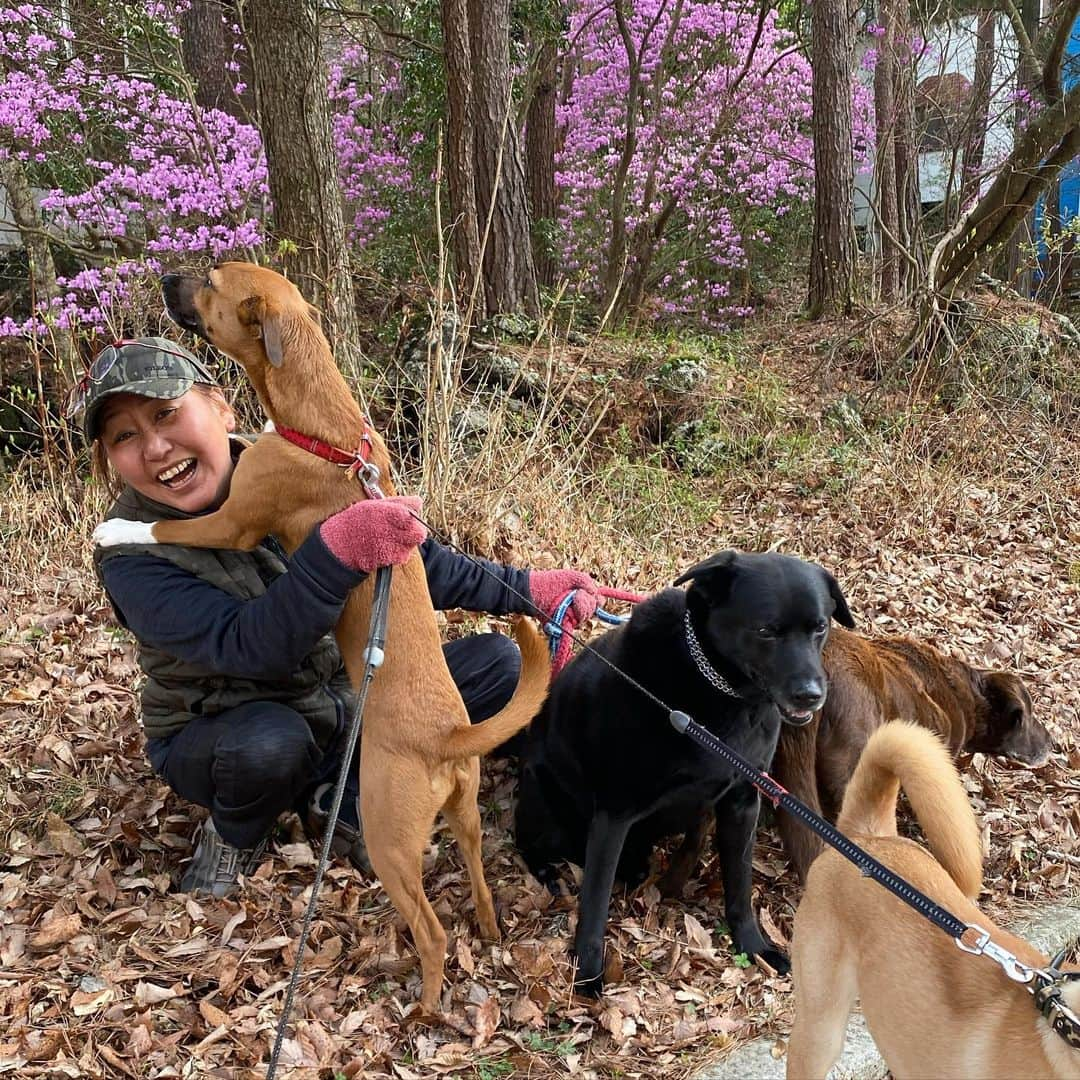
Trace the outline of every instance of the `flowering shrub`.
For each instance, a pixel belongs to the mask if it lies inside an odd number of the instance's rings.
[[[637,148],[628,170],[627,229],[631,236],[649,229],[670,199],[675,205],[666,234],[659,241],[648,285],[663,313],[717,322],[748,311],[732,293],[732,278],[748,265],[750,245],[769,243],[768,215],[778,219],[809,195],[812,163],[809,64],[795,51],[782,55],[793,41],[769,13],[755,46],[757,7],[734,0],[688,0],[681,8],[664,0],[635,0],[626,21],[641,64]],[[566,131],[558,178],[564,192],[563,223],[566,230],[568,268],[602,281],[611,226],[611,189],[624,141],[630,62],[611,5],[601,0],[580,0],[571,14],[571,38],[577,37],[580,62],[571,97],[558,118]],[[675,11],[682,17],[672,26]]]
[[[258,131],[225,113],[196,106],[149,76],[111,72],[101,54],[77,54],[74,34],[45,6],[25,4],[0,11],[0,155],[24,161],[32,181],[46,192],[39,202],[45,218],[57,230],[95,252],[103,264],[57,280],[63,293],[52,308],[23,323],[9,319],[0,325],[0,334],[40,331],[47,325],[105,331],[106,312],[123,301],[133,277],[181,258],[218,257],[247,251],[262,243],[261,207],[266,195],[266,169]]]
[[[111,72],[101,54],[77,55],[74,37],[45,6],[26,4],[0,10],[0,156],[12,156],[25,163],[35,184],[45,191],[39,205],[53,230],[93,251],[99,264],[58,280],[62,293],[49,312],[39,311],[28,320],[0,319],[0,336],[45,332],[46,328],[115,332],[116,312],[122,311],[135,280],[178,261],[251,256],[265,241],[263,214],[268,205],[267,173],[259,131],[222,111],[201,108],[182,97],[165,73],[156,82],[146,76]],[[395,72],[372,69],[362,49],[351,46],[330,69],[329,95],[335,109],[334,132],[345,198],[352,215],[351,238],[362,247],[381,235],[397,202],[414,186],[406,152],[418,136],[399,147],[394,125],[383,115],[398,89]],[[141,16],[158,20],[159,32],[176,47],[175,7],[152,3]],[[360,80],[364,68],[376,71],[377,83],[364,88]],[[239,78],[235,49],[228,69]]]
[[[755,248],[769,245],[777,223],[812,192],[811,69],[772,10],[758,30],[758,6],[738,0],[688,0],[680,6],[667,0],[636,0],[627,6],[627,24],[640,64],[636,149],[628,170],[627,230],[631,240],[626,276],[645,274],[643,294],[663,314],[718,324],[749,313],[733,286],[749,269]],[[613,182],[625,141],[631,65],[610,0],[576,0],[571,13],[569,33],[578,61],[571,95],[558,115],[565,137],[558,164],[567,269],[597,287],[603,281],[610,245]],[[662,234],[650,243],[648,236],[660,223]]]
[[[333,130],[343,194],[352,217],[350,236],[361,247],[377,241],[388,227],[393,212],[415,188],[409,150],[423,141],[423,134],[418,132],[401,140],[397,116],[390,111],[389,104],[400,98],[401,88],[397,62],[387,60],[373,73],[371,59],[363,46],[351,45],[329,69],[328,96],[334,108]]]

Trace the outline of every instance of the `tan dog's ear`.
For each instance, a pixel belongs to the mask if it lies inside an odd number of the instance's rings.
[[[251,331],[253,337],[261,337],[261,326],[265,313],[265,301],[263,297],[258,295],[251,295],[238,305],[237,314],[240,323]]]
[[[258,295],[254,295],[241,302],[238,312],[241,323],[249,328],[254,336],[262,340],[267,357],[272,366],[281,368],[284,358],[284,351],[281,338],[280,319],[276,312],[268,308],[265,297]]]
[[[275,312],[266,312],[262,324],[262,336],[264,348],[269,362],[276,368],[280,368],[284,361],[284,349],[282,339],[281,316]]]

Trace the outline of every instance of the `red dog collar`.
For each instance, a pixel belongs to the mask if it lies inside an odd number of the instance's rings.
[[[381,498],[382,494],[378,487],[379,469],[370,459],[372,443],[369,424],[364,417],[362,432],[358,448],[351,452],[343,450],[325,441],[284,426],[274,428],[276,433],[295,445],[318,457],[343,467],[354,476],[358,477],[370,497]]]

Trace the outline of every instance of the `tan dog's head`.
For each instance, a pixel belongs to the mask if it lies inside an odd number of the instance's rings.
[[[271,420],[318,435],[330,416],[335,428],[344,419],[354,431],[359,414],[348,387],[333,361],[330,346],[320,326],[319,315],[290,281],[274,271],[247,262],[224,262],[201,274],[166,274],[162,279],[162,292],[167,311],[175,323],[201,337],[242,365]],[[319,414],[313,414],[312,402],[318,402]]]
[[[1046,728],[1032,716],[1032,699],[1019,677],[1010,672],[992,671],[979,671],[978,675],[985,707],[977,718],[974,732],[966,746],[968,750],[1007,756],[1034,767],[1045,765],[1052,749],[1052,742]]]
[[[196,334],[242,364],[250,377],[260,364],[282,367],[292,338],[303,333],[321,335],[318,312],[303,297],[295,285],[276,272],[250,263],[227,262],[216,265],[203,274],[167,274],[162,277],[163,298],[170,317],[182,327]]]

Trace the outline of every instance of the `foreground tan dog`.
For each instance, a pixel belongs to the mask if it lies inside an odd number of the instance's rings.
[[[1045,764],[1053,745],[1046,729],[1032,717],[1032,700],[1020,679],[1014,673],[976,669],[915,638],[886,636],[869,638],[835,627],[829,637],[823,656],[830,685],[825,706],[808,726],[783,730],[771,772],[794,796],[830,820],[835,820],[848,782],[870,735],[889,720],[905,719],[940,734],[954,755],[962,751],[1005,755],[1035,767]],[[784,845],[802,881],[822,845],[817,836],[782,812],[778,821]]]
[[[1014,1080],[1021,1077],[1080,1077],[1080,1050],[1071,1049],[1040,1015],[1029,992],[987,957],[966,954],[942,931],[830,848],[814,862],[795,920],[792,949],[796,1018],[788,1050],[788,1080],[824,1078],[843,1048],[845,1025],[857,996],[879,1050],[896,1080]],[[981,862],[977,823],[947,750],[936,736],[917,725],[893,722],[878,730],[869,741],[845,795],[838,827],[878,859],[961,920],[990,930],[993,940],[1028,965],[1045,968],[1048,959],[1024,941],[996,927],[972,902],[981,886]],[[939,862],[920,844],[896,836],[897,787],[903,786]],[[1080,1003],[1080,983],[1069,983],[1064,998],[1074,1011]]]
[[[479,926],[486,939],[498,939],[499,931],[481,860],[481,822],[477,804],[480,756],[522,729],[539,710],[547,691],[549,663],[545,641],[530,621],[517,620],[514,634],[523,654],[517,691],[504,709],[483,723],[470,725],[463,702],[447,668],[421,559],[415,554],[392,576],[385,661],[371,686],[364,717],[360,771],[361,811],[366,847],[374,871],[411,930],[423,965],[423,1010],[435,1014],[440,1000],[447,937],[423,891],[421,862],[438,812],[443,811],[460,846],[468,869]],[[165,283],[166,304],[175,320],[242,364],[270,420],[347,450],[357,448],[364,428],[362,415],[335,363],[313,311],[292,284],[272,271],[246,263],[224,263],[204,277],[170,276]],[[362,486],[341,467],[268,433],[240,455],[227,501],[218,511],[196,520],[162,521],[151,526],[112,521],[104,525],[133,531],[118,541],[156,542],[201,547],[250,549],[271,533],[292,553],[320,521],[364,497]],[[362,678],[374,576],[352,592],[335,632],[353,686]],[[384,494],[393,494],[388,453],[374,432],[372,460],[381,471]]]

